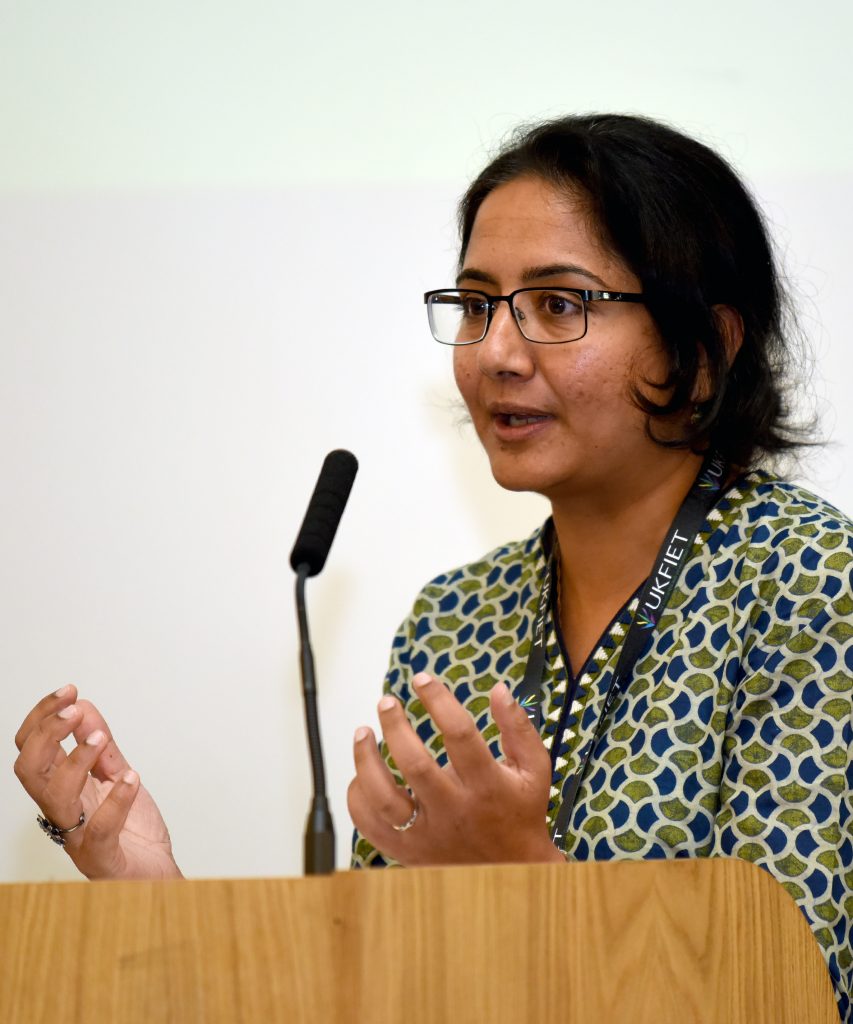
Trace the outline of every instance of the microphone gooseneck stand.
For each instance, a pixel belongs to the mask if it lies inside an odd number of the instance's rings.
[[[351,490],[358,466],[355,456],[346,450],[334,450],[326,456],[290,558],[290,564],[296,574],[296,603],[300,642],[300,662],[307,737],[312,768],[313,793],[304,835],[304,869],[306,874],[324,874],[333,872],[335,867],[335,837],[326,789],[326,781],[320,734],[314,659],[310,641],[305,600],[305,583],[307,578],[319,574],[323,569]]]
[[[305,601],[305,581],[311,573],[308,563],[301,563],[297,569],[295,590],[297,615],[300,635],[300,660],[306,727],[312,771],[312,798],[304,836],[304,868],[307,875],[332,873],[335,867],[335,834],[326,789],[326,778],[320,731],[313,652],[311,647]]]

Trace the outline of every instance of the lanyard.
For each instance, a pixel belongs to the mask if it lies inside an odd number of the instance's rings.
[[[669,601],[692,548],[695,537],[717,499],[729,467],[717,453],[711,452],[706,458],[694,483],[679,509],[654,562],[655,569],[642,587],[636,613],[630,625],[594,731],[580,754],[580,766],[571,778],[565,781],[561,802],[552,831],[552,838],[558,841],[565,836],[580,784],[586,772],[595,744],[616,701],[630,681],[636,664]],[[545,626],[557,571],[552,543],[534,620],[530,653],[517,697],[537,731],[541,731],[543,712],[542,686],[546,662]],[[563,730],[562,720],[553,739],[556,746]],[[568,693],[563,711],[570,706]]]

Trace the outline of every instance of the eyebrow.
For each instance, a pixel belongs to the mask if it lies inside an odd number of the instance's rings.
[[[608,287],[602,279],[590,271],[578,265],[572,264],[551,264],[531,266],[523,270],[521,274],[521,280],[526,283],[544,278],[559,276],[569,274],[576,274],[587,278],[604,288]],[[481,282],[497,286],[497,281],[492,275],[474,268],[464,268],[456,278],[457,285],[464,280]]]

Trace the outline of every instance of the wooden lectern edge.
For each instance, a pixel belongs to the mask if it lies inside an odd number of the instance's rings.
[[[608,1021],[630,1010],[632,1021],[797,1024],[839,1021],[823,956],[795,902],[767,872],[741,859],[588,862],[567,864],[461,866],[343,872],[306,878],[222,879],[72,882],[0,885],[0,1021],[25,1024],[58,1019],[88,1024],[98,1020],[203,1022],[407,1020],[407,1024],[431,1021]],[[754,947],[756,934],[774,951],[768,963]],[[514,969],[495,973],[491,965],[509,962]]]

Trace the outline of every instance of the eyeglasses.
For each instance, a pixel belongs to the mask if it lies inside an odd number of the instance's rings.
[[[508,303],[521,333],[528,341],[540,344],[561,344],[581,339],[587,332],[587,303],[602,301],[642,303],[645,297],[639,293],[552,288],[520,288],[507,295],[491,295],[480,291],[447,289],[428,291],[424,296],[431,332],[436,341],[442,344],[457,346],[477,343],[485,338],[498,303],[504,301]]]

